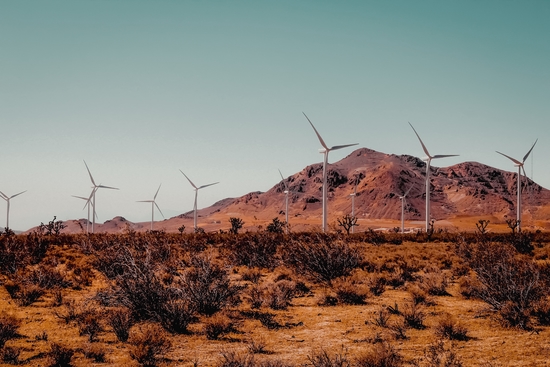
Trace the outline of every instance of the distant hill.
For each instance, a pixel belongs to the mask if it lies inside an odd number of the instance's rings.
[[[414,156],[387,154],[361,147],[343,159],[328,166],[328,199],[329,223],[351,212],[351,195],[357,184],[357,193],[355,201],[355,214],[361,220],[376,220],[380,219],[399,220],[401,211],[399,196],[413,186],[407,198],[406,221],[425,221],[425,162]],[[517,174],[474,162],[465,162],[444,168],[431,167],[431,217],[439,221],[462,217],[485,217],[500,221],[515,217]],[[208,231],[228,228],[228,217],[242,217],[250,225],[265,225],[275,217],[284,218],[284,184],[279,182],[266,192],[252,192],[237,198],[227,198],[199,211],[199,225]],[[320,222],[321,213],[322,163],[317,163],[309,166],[285,179],[290,189],[289,204],[290,223]],[[543,228],[547,228],[550,215],[550,191],[524,177],[523,198],[523,221]],[[121,217],[117,217],[102,224],[97,224],[96,232],[121,232],[129,228],[140,231],[149,229],[149,222],[132,223]],[[188,232],[192,227],[192,211],[167,220],[155,223],[155,228],[162,228],[168,231],[175,231],[184,224]],[[67,232],[79,232],[86,228],[86,220],[80,220],[80,225],[75,221],[67,221]]]

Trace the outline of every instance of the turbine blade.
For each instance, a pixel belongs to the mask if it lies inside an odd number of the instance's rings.
[[[161,186],[161,184],[160,184],[155,195],[154,194],[154,199],[152,200],[155,200],[157,196]]]
[[[193,188],[198,189],[194,183],[184,174],[186,173],[182,173],[184,172],[180,170],[180,171],[186,178],[193,187]]]
[[[84,160],[85,165],[90,177],[91,181],[92,182],[95,187],[96,185],[92,175],[91,174],[91,173],[85,161]]]
[[[220,183],[218,182],[214,182],[216,183],[206,184],[208,185],[203,185],[197,188],[197,190],[200,189],[210,186]]]
[[[536,144],[538,140],[539,139],[537,139],[531,148],[524,157],[523,160],[524,163],[528,157]]]
[[[8,196],[4,194],[4,193],[0,191],[0,195],[3,199],[8,200]]]
[[[426,147],[421,139],[419,135],[416,131],[413,126],[410,122],[408,122],[411,127],[415,133],[421,144],[424,151],[427,156],[431,158],[431,157]]]
[[[287,189],[288,191],[288,187],[284,178],[283,177],[282,173],[281,172],[279,168],[278,170],[279,172],[283,183],[286,191]]]
[[[151,203],[155,202],[152,200],[145,200],[141,201],[135,201],[138,202]]]
[[[27,190],[24,191],[19,193],[11,196],[9,199],[11,199],[26,192]]]
[[[352,146],[358,145],[358,143],[353,143],[355,144],[340,145],[331,147],[329,150],[329,151],[336,150]]]
[[[303,112],[304,115],[314,130],[321,144],[327,151],[329,150],[328,146],[327,146],[322,138],[318,132],[315,127],[305,113]]]
[[[88,198],[79,196],[71,195],[73,197],[81,199],[88,201]]]
[[[455,157],[459,155],[436,155],[430,158],[432,158],[433,159],[444,158],[451,157]]]
[[[163,217],[164,219],[165,217],[162,212],[160,208],[155,201],[154,204],[157,208]]]
[[[523,163],[503,153],[496,151],[498,153],[506,157],[518,165],[521,166],[523,165]]]
[[[403,196],[405,198],[414,186],[414,184],[410,186],[410,187]]]
[[[102,185],[98,185],[97,188],[103,188],[110,189],[119,190],[119,188],[111,187]]]

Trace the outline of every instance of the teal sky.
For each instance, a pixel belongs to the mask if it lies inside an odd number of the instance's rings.
[[[146,1],[51,1],[0,0],[0,190],[9,195],[28,189],[25,194],[12,200],[10,225],[23,230],[56,217],[63,220],[87,217],[81,202],[69,195],[89,195],[90,182],[82,159],[87,161],[96,181],[122,190],[97,192],[99,223],[120,215],[132,221],[150,220],[150,206],[134,201],[151,199],[159,184],[163,183],[157,201],[167,218],[192,209],[194,192],[178,170],[182,170],[198,185],[221,181],[199,193],[199,207],[209,206],[218,200],[270,188],[279,181],[278,167],[286,177],[321,159],[319,144],[302,111],[308,115],[329,145],[353,143],[387,153],[425,156],[407,121],[413,124],[432,154],[461,154],[457,157],[433,162],[437,167],[475,160],[504,170],[515,170],[511,162],[495,153],[495,149],[521,159],[538,137],[533,160],[526,164],[527,173],[543,186],[550,189],[550,172],[546,157],[550,156],[550,41],[550,1],[538,1]],[[352,148],[330,153],[331,163],[351,152]],[[0,203],[0,226],[5,224],[5,205]]]

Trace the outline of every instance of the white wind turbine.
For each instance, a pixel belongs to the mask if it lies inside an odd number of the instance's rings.
[[[186,178],[194,189],[195,190],[194,209],[194,230],[196,231],[198,227],[197,226],[197,206],[198,190],[220,183],[218,182],[212,183],[205,185],[204,185],[197,187],[180,169],[180,171]]]
[[[521,231],[521,218],[522,214],[521,189],[521,171],[523,170],[524,175],[527,176],[524,168],[524,164],[526,160],[532,151],[538,140],[538,138],[531,148],[524,157],[522,162],[519,161],[507,155],[497,151],[500,154],[506,157],[515,163],[514,166],[518,167],[517,186],[517,209],[516,207],[517,215],[517,224],[518,232]]]
[[[153,200],[150,200],[136,201],[139,202],[151,203],[152,207],[151,229],[151,231],[153,230],[154,216],[154,210],[155,206],[156,206],[162,216],[164,217],[164,216],[160,208],[157,204],[156,202],[156,198],[160,189],[161,185],[159,185],[159,186],[156,193],[155,194]]]
[[[85,205],[83,209],[87,207],[88,211],[86,227],[86,233],[89,233],[90,213],[90,206],[92,205],[91,200],[93,192],[95,191],[95,187],[92,191],[92,194],[91,193],[89,197],[84,197],[72,195],[73,197],[81,199],[86,201]],[[97,212],[96,215],[97,217]]]
[[[7,212],[6,225],[6,229],[10,228],[9,227],[9,220],[10,204],[10,200],[15,197],[22,194],[28,190],[26,190],[24,191],[19,193],[11,196],[7,196],[7,195],[0,191],[0,197],[6,201],[7,203]]]
[[[427,162],[426,167],[426,231],[430,230],[429,229],[430,219],[430,173],[431,159],[435,159],[459,156],[457,155],[437,155],[431,156],[428,151],[426,147],[422,141],[420,137],[410,122],[409,124],[415,133],[419,140],[425,153],[428,156],[424,160]]]
[[[404,231],[404,209],[406,202],[406,198],[409,192],[410,192],[414,185],[410,185],[412,186],[402,195],[398,195],[398,196],[401,201],[401,232],[403,235]]]
[[[286,231],[288,234],[289,230],[289,205],[288,201],[289,193],[289,188],[280,170],[278,170],[280,174],[282,181],[284,185],[285,191],[284,189],[285,199],[285,213]]]
[[[326,168],[328,160],[328,155],[330,151],[344,148],[352,146],[357,145],[357,143],[353,144],[340,145],[329,148],[324,141],[310,120],[305,113],[303,113],[306,118],[314,130],[323,148],[319,149],[319,152],[324,155],[323,166],[323,175],[322,198],[322,226],[323,232],[327,231],[327,183],[327,173]]]
[[[90,200],[92,200],[93,215],[92,216],[92,232],[93,234],[95,229],[96,209],[96,198],[95,200],[96,193],[99,188],[103,188],[110,189],[118,190],[118,188],[111,187],[102,185],[96,185],[96,184],[90,171],[85,161],[84,162],[86,167],[93,185],[92,188],[93,188],[92,192],[90,196]]]

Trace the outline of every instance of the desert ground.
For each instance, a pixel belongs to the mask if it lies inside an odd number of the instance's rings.
[[[550,366],[549,236],[542,232],[505,233],[451,232],[398,234],[370,231],[348,235],[344,233],[327,235],[317,232],[281,233],[282,227],[269,227],[253,232],[233,233],[174,234],[158,231],[142,233],[130,230],[120,234],[69,235],[44,232],[23,235],[3,234],[0,238],[0,344],[3,363],[39,366],[69,365],[76,366],[306,366]]]

